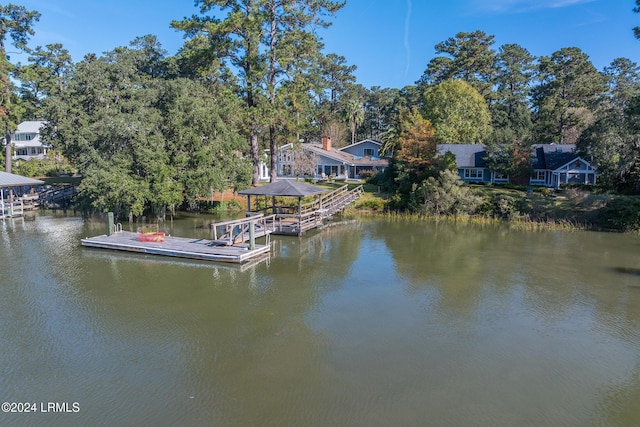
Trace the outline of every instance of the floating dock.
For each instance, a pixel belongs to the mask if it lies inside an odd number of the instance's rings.
[[[81,244],[86,247],[115,250],[128,252],[150,254],[210,261],[241,263],[260,256],[268,256],[270,252],[270,245],[261,245],[255,244],[253,250],[247,245],[220,245],[217,241],[211,240],[166,236],[163,242],[143,241],[138,241],[138,233],[123,231],[119,231],[108,235],[103,235],[81,239]]]
[[[265,227],[267,220],[262,214],[230,221],[221,222],[214,230],[214,240],[166,236],[164,232],[132,232],[122,231],[122,225],[113,223],[113,213],[108,213],[109,223],[108,234],[82,239],[81,244],[86,247],[115,250],[128,252],[212,261],[243,263],[251,259],[268,257],[270,253],[270,238],[271,230]],[[265,237],[266,241],[264,245],[255,244],[256,237]]]

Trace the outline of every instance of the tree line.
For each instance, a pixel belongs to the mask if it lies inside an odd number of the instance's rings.
[[[325,52],[315,29],[330,27],[330,18],[345,5],[344,1],[313,0],[197,0],[199,14],[170,23],[185,35],[185,43],[176,55],[170,57],[153,34],[138,37],[129,44],[99,55],[89,54],[75,64],[60,42],[31,48],[27,44],[40,13],[12,4],[0,7],[0,113],[8,151],[12,132],[21,120],[46,120],[43,137],[57,153],[70,161],[83,176],[79,198],[88,210],[115,210],[121,217],[155,213],[208,196],[214,191],[244,188],[258,183],[258,164],[268,163],[272,179],[276,176],[276,149],[283,144],[311,142],[329,135],[337,146],[365,138],[380,140],[395,163],[386,182],[391,191],[423,184],[451,164],[451,159],[435,160],[436,143],[486,143],[490,168],[512,176],[527,175],[531,143],[573,143],[599,170],[602,182],[614,190],[639,190],[637,117],[640,110],[640,69],[631,59],[617,58],[599,72],[578,47],[566,47],[548,56],[535,57],[517,43],[495,47],[494,37],[481,31],[461,32],[436,45],[436,53],[417,82],[403,88],[364,87],[356,82],[355,69],[343,56]],[[10,63],[6,43],[29,54],[27,64]],[[410,190],[403,190],[405,207]]]

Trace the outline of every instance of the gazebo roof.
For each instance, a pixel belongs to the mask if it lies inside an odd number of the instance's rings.
[[[39,180],[5,172],[0,172],[0,188],[19,186],[30,186],[41,185],[45,183]]]
[[[238,194],[247,195],[281,196],[304,197],[306,196],[319,194],[327,191],[325,188],[303,183],[296,182],[292,180],[283,180],[273,183],[237,192]]]

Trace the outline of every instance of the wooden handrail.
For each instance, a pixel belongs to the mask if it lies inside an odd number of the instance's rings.
[[[224,221],[210,224],[213,234],[213,240],[228,245],[234,245],[238,240],[247,241],[246,235],[250,233],[249,228],[253,222],[257,232],[261,232],[263,236],[275,231],[275,215],[264,216],[263,214],[257,214],[240,219]],[[220,235],[218,236],[218,228],[223,228]]]

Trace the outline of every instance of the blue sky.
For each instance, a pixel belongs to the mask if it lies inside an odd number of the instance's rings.
[[[634,0],[359,0],[347,0],[347,4],[333,19],[333,26],[320,32],[325,44],[325,53],[336,53],[344,56],[348,63],[358,67],[355,73],[359,83],[367,87],[376,86],[401,88],[418,80],[435,52],[434,45],[460,32],[480,30],[495,36],[495,48],[507,43],[517,43],[529,50],[534,56],[549,55],[563,47],[580,47],[600,71],[617,57],[626,57],[640,64],[640,41],[633,37],[632,28],[640,25],[640,14],[633,13]],[[169,54],[175,54],[183,42],[182,35],[169,27],[170,22],[199,12],[192,0],[24,0],[11,1],[40,12],[43,16],[35,26],[36,35],[31,39],[31,46],[60,42],[72,55],[75,62],[88,53],[101,53],[119,46],[125,46],[138,35],[155,34]]]

